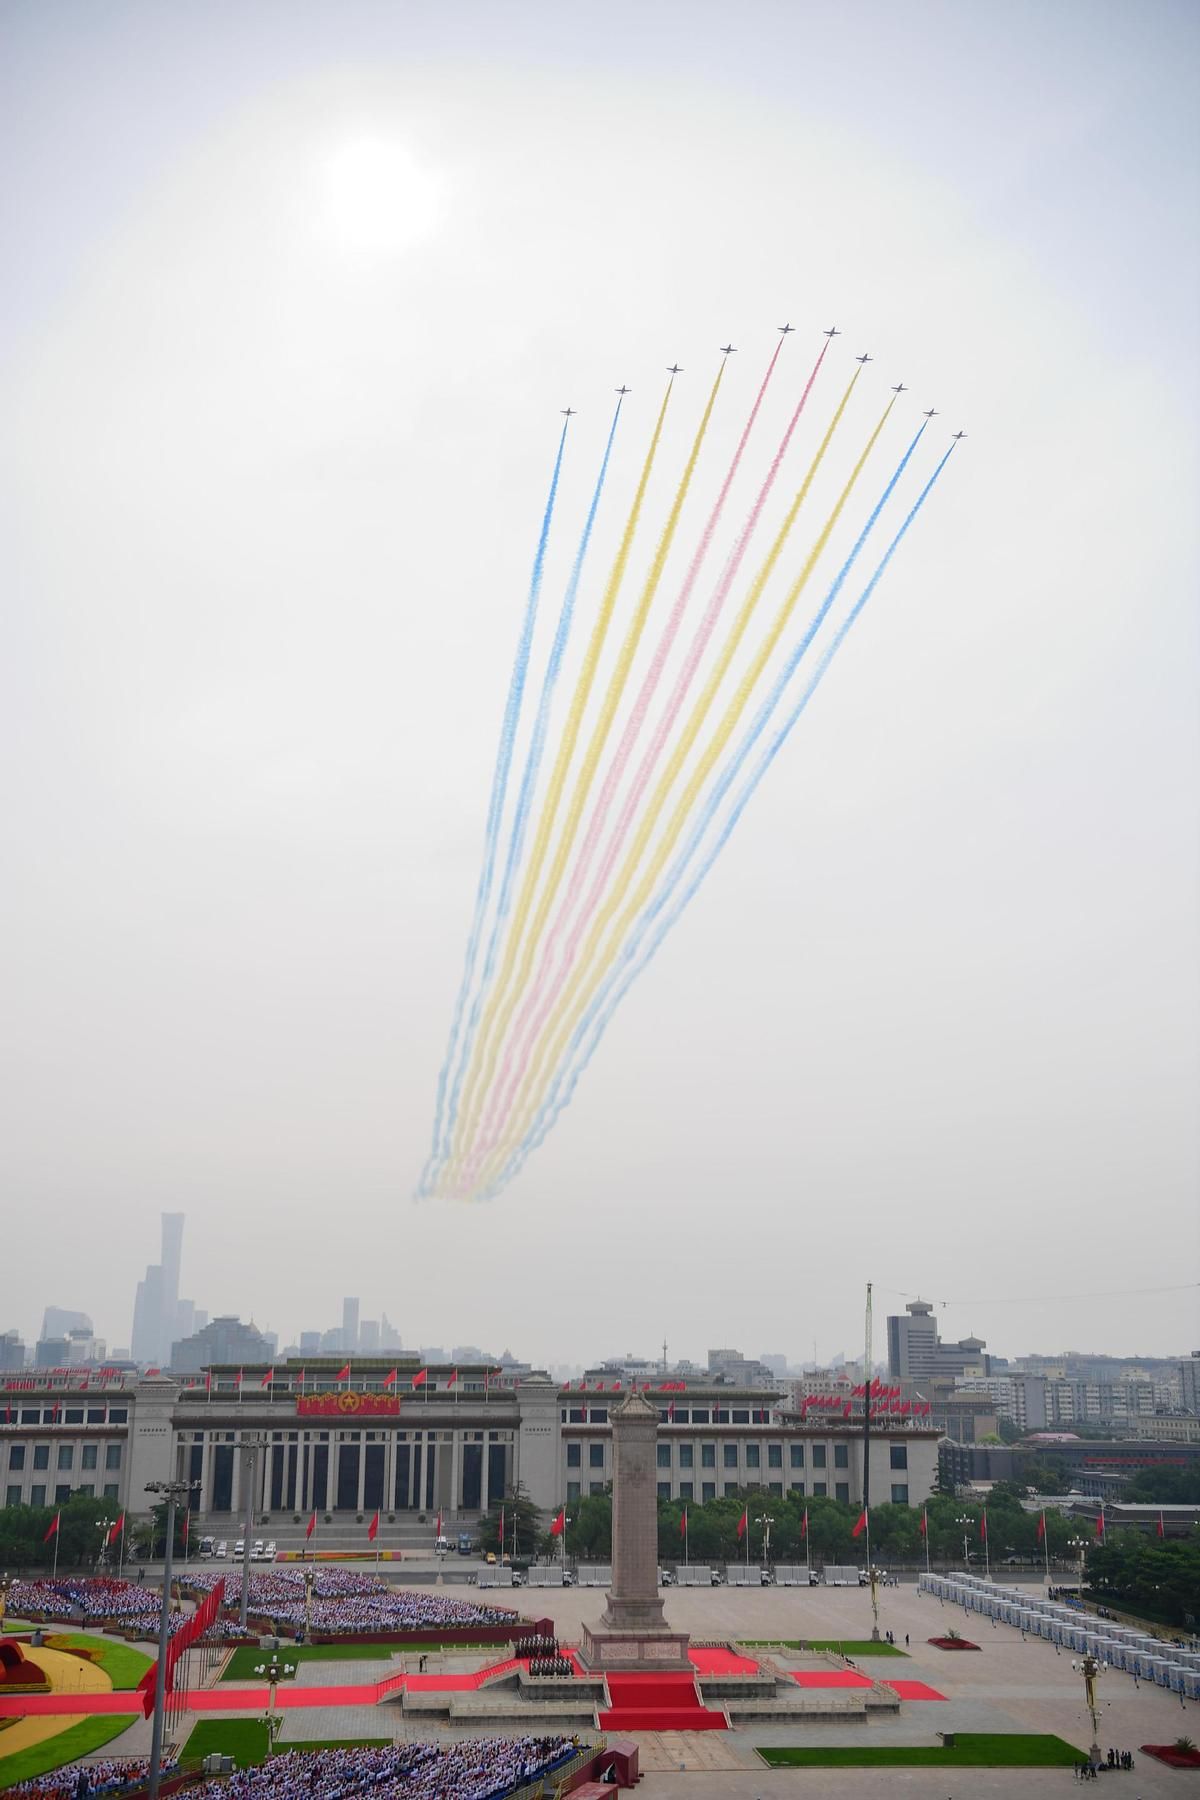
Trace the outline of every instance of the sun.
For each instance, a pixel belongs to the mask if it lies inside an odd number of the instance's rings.
[[[412,155],[405,146],[382,134],[362,134],[341,140],[326,153],[319,168],[319,218],[322,235],[344,254],[360,256],[381,256],[401,251],[430,233],[440,217],[440,184]]]

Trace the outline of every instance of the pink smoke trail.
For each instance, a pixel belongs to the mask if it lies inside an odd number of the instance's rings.
[[[537,974],[516,1018],[478,1136],[461,1174],[465,1188],[494,1145],[518,1082],[524,1077],[532,1045],[563,985],[583,933],[593,915],[733,585],[829,347],[828,339],[814,364],[767,473],[699,625],[661,719],[643,755],[582,910],[573,928],[556,974],[546,992],[550,961],[589,867],[615,787],[623,773],[678,628],[680,620],[783,344],[782,339],[772,358],[722,488],[643,685],[599,797],[572,878],[542,952]]]

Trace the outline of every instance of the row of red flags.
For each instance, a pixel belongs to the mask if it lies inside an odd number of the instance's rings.
[[[284,1376],[292,1387],[298,1385],[303,1389],[306,1379],[306,1369],[296,1371],[286,1370]],[[414,1373],[411,1382],[413,1388],[425,1386],[431,1379],[429,1367],[425,1367]],[[277,1379],[277,1369],[273,1365],[264,1372],[258,1384],[263,1390],[271,1387]],[[383,1381],[383,1389],[389,1389],[400,1381],[399,1367],[393,1367]],[[351,1363],[347,1362],[333,1377],[338,1383],[351,1380]],[[456,1367],[444,1384],[445,1389],[453,1388],[458,1383],[459,1371]],[[234,1388],[241,1388],[244,1382],[244,1369],[239,1369],[232,1379]],[[204,1386],[207,1393],[212,1391],[213,1371],[209,1368],[205,1373]],[[485,1390],[490,1382],[491,1376],[503,1372],[498,1368],[484,1370]],[[197,1381],[190,1381],[187,1385],[192,1388],[200,1385]],[[432,1385],[437,1386],[436,1377]]]
[[[167,1642],[164,1692],[171,1693],[174,1688],[174,1672],[180,1657],[207,1632],[217,1618],[224,1599],[226,1577],[222,1576],[195,1611]],[[157,1661],[145,1672],[138,1685],[144,1716],[148,1718],[153,1714],[157,1668]]]

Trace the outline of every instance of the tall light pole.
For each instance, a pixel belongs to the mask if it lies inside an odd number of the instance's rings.
[[[763,1542],[762,1552],[764,1564],[769,1572],[770,1562],[770,1533],[775,1520],[773,1516],[764,1514],[756,1517],[755,1522],[762,1528]]]
[[[278,1652],[273,1652],[269,1663],[256,1665],[254,1671],[257,1675],[265,1676],[269,1684],[268,1703],[266,1722],[268,1734],[268,1755],[272,1754],[275,1736],[281,1723],[281,1716],[275,1712],[276,1691],[279,1680],[295,1673],[295,1665],[280,1662]]]
[[[968,1515],[957,1516],[956,1523],[963,1528],[963,1544],[964,1568],[969,1571],[969,1551],[968,1528],[974,1525],[975,1521]]]
[[[1077,1536],[1070,1539],[1067,1547],[1076,1552],[1078,1563],[1078,1578],[1079,1598],[1082,1606],[1085,1577],[1085,1558],[1087,1547],[1087,1540],[1081,1536]]]
[[[311,1621],[311,1609],[316,1576],[315,1570],[310,1566],[306,1566],[303,1572],[305,1599],[304,1626],[304,1640],[306,1644],[310,1641]]]
[[[188,1498],[193,1487],[198,1486],[198,1482],[170,1482],[152,1481],[146,1485],[145,1492],[164,1496],[166,1501],[166,1534],[158,1642],[158,1656],[155,1677],[152,1743],[147,1786],[147,1800],[157,1800],[160,1780],[165,1703],[166,1662],[169,1634],[170,1600],[175,1512],[177,1503]]]
[[[107,1566],[108,1558],[107,1554],[108,1540],[108,1534],[115,1521],[106,1517],[95,1521],[96,1528],[102,1532],[97,1560],[97,1570],[101,1571]]]
[[[1084,1676],[1085,1700],[1090,1715],[1092,1730],[1092,1740],[1089,1751],[1089,1759],[1093,1767],[1098,1767],[1101,1761],[1101,1753],[1098,1741],[1098,1704],[1096,1683],[1103,1667],[1107,1669],[1107,1664],[1102,1665],[1091,1652],[1085,1654],[1080,1662],[1072,1661],[1072,1669]]]
[[[262,1434],[243,1434],[239,1446],[242,1456],[242,1476],[244,1488],[244,1502],[242,1573],[239,1618],[241,1630],[247,1630],[250,1566],[250,1555],[254,1518],[254,1490],[257,1466],[257,1453],[266,1447],[268,1439]]]

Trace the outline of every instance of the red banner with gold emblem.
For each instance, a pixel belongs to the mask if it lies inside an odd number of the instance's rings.
[[[337,1392],[300,1396],[296,1403],[297,1415],[303,1417],[361,1417],[394,1416],[400,1412],[400,1398],[395,1395],[360,1392],[346,1389]]]

